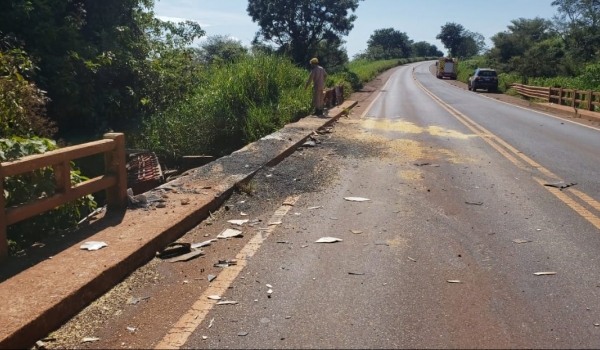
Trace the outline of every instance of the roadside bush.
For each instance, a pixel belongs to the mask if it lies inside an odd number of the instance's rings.
[[[45,106],[48,100],[44,92],[26,79],[33,74],[36,68],[25,52],[18,49],[4,51],[0,50],[0,137],[15,136],[35,136],[51,137],[56,133],[57,129],[54,123],[47,119]]]
[[[58,207],[44,213],[8,227],[9,248],[12,254],[35,241],[49,235],[75,227],[80,219],[96,208],[96,203],[90,194],[75,201]],[[54,173],[52,167],[47,167],[30,173],[4,178],[4,195],[6,202],[6,207],[23,204],[36,199],[53,196],[54,190]],[[58,148],[55,142],[49,139],[36,137],[29,139],[17,137],[0,139],[0,161],[3,162],[18,159],[28,155],[41,154]],[[76,184],[87,180],[71,162],[71,183]]]
[[[293,65],[288,59],[267,55],[261,55],[254,57],[246,57],[237,62],[211,67],[206,82],[199,86],[188,100],[177,104],[145,121],[141,132],[131,140],[135,147],[148,148],[172,161],[183,155],[206,154],[217,156],[225,155],[278,129],[287,123],[295,121],[310,112],[310,90],[304,90],[304,84],[308,76],[306,71]]]

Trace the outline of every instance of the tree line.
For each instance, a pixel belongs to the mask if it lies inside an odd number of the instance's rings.
[[[581,89],[600,89],[600,0],[555,0],[550,4],[557,9],[556,15],[549,19],[537,17],[531,19],[521,18],[512,20],[506,30],[491,36],[492,47],[487,49],[484,39],[480,34],[471,32],[458,23],[448,23],[443,26],[437,37],[444,45],[451,56],[467,58],[478,57],[479,63],[492,67],[504,73],[516,74],[524,80],[564,77],[566,79],[555,79],[556,84],[567,81],[566,78],[576,78]]]

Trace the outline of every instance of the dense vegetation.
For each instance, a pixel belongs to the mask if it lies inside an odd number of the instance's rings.
[[[491,37],[493,47],[488,49],[480,45],[478,52],[460,53],[459,47],[470,34],[461,26],[451,22],[443,26],[439,36],[451,53],[463,58],[459,64],[459,79],[463,81],[478,67],[492,67],[500,72],[500,89],[505,92],[511,83],[516,82],[539,86],[571,88],[600,91],[600,2],[593,0],[556,0],[551,3],[557,10],[557,14],[552,20],[538,17],[531,19],[520,18],[511,21],[506,30]]]
[[[240,42],[225,36],[209,36],[199,47],[192,44],[206,33],[196,22],[173,23],[158,20],[153,12],[153,0],[9,0],[0,2],[0,160],[4,161],[52,150],[63,144],[78,143],[98,138],[106,131],[122,131],[126,133],[128,147],[150,149],[172,164],[184,154],[224,155],[310,113],[310,91],[303,89],[308,73],[308,57],[318,57],[329,73],[328,86],[343,84],[348,94],[383,70],[409,61],[396,58],[381,62],[366,60],[350,63],[342,39],[352,29],[359,0],[300,0],[293,6],[279,0],[250,0],[247,11],[251,18],[262,27],[251,47],[244,47]],[[11,249],[16,250],[49,233],[67,230],[97,206],[93,199],[90,195],[27,221],[10,227]],[[8,207],[53,194],[53,168],[46,168],[30,174],[4,179],[5,195]],[[73,184],[85,180],[73,163],[71,180]],[[306,23],[301,11],[311,13],[311,23]],[[420,45],[417,53],[430,48],[426,45]],[[296,31],[300,23],[306,31]]]

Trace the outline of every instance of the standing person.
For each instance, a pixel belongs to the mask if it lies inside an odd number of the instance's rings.
[[[325,85],[327,74],[323,67],[319,66],[319,62],[317,58],[310,59],[310,62],[312,67],[310,75],[308,80],[305,85],[305,90],[313,81],[313,101],[312,103],[315,110],[315,114],[319,115],[323,115],[323,92]]]

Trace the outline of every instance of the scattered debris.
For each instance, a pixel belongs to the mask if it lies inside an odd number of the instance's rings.
[[[202,336],[202,340],[207,340],[208,338],[208,336]]]
[[[188,205],[190,203],[190,199],[188,198],[183,198],[183,200],[182,198],[180,202],[181,204],[182,205]]]
[[[45,246],[45,244],[44,243],[36,242],[30,247],[39,247],[41,248]]]
[[[338,238],[332,237],[323,237],[314,242],[317,243],[331,243],[342,242],[343,240]]]
[[[168,245],[162,250],[156,253],[156,256],[161,259],[165,259],[170,258],[191,252],[191,243],[183,243],[173,242]]]
[[[302,245],[301,248],[305,248],[309,246],[307,245]]]
[[[242,225],[246,223],[250,221],[247,219],[243,220],[228,220],[228,223],[235,224],[233,225],[244,226]]]
[[[548,272],[538,272],[534,273],[534,275],[539,276],[552,275],[556,275],[556,272],[550,271],[546,271]]]
[[[136,328],[134,327],[126,327],[127,330],[131,332],[135,332],[136,330]]]
[[[44,342],[40,340],[38,340],[37,342],[36,340],[35,347],[38,349],[42,350],[46,349],[46,346]]]
[[[459,280],[447,280],[448,283],[463,283]]]
[[[215,304],[217,305],[235,305],[239,303],[236,301],[220,301]]]
[[[331,220],[338,220],[338,218],[336,217],[330,217]]]
[[[484,204],[483,202],[472,202],[466,201],[465,203],[469,205],[473,205],[480,206]]]
[[[248,216],[248,214],[244,212],[240,212],[240,216]]]
[[[556,183],[548,183],[543,185],[545,186],[557,188],[562,190],[563,189],[577,185],[577,183],[569,183],[560,182]]]
[[[85,250],[92,251],[96,251],[104,247],[106,247],[109,245],[108,244],[104,242],[92,241],[88,241],[90,242],[86,242],[80,246],[80,249]]]
[[[321,209],[324,207],[322,206],[315,206],[307,208],[309,210]]]
[[[217,277],[216,275],[210,274],[207,277],[207,279],[209,283],[216,279]]]
[[[88,343],[95,342],[100,340],[100,338],[94,337],[86,337],[82,339],[82,343]]]
[[[413,258],[409,257],[408,258],[408,259],[414,262],[417,262],[417,260]]]
[[[267,294],[272,294],[273,292],[273,290],[272,289],[268,289],[267,292]]]
[[[208,299],[215,300],[221,300],[221,297],[217,295],[210,295],[209,294]]]
[[[364,231],[356,230],[349,230],[354,234],[362,234],[363,232]]]
[[[242,231],[237,230],[233,229],[227,229],[223,231],[216,237],[223,239],[237,237],[241,237],[242,235]]]
[[[223,268],[232,266],[237,265],[237,260],[219,260],[218,263],[217,263],[212,266],[216,267]]]
[[[316,142],[311,140],[310,141],[306,141],[302,146],[303,147],[314,147],[316,146]]]
[[[278,241],[275,243],[282,244],[290,244],[290,242],[286,241]]]
[[[357,202],[361,202],[370,201],[370,199],[361,197],[346,197],[344,198],[346,201]]]
[[[272,222],[268,223],[268,226],[274,226],[281,225],[282,223],[282,221],[275,221],[277,222]]]
[[[424,166],[432,164],[428,162],[417,162],[419,163],[414,163],[415,166],[420,166],[418,167]]]
[[[200,250],[196,250],[186,254],[172,258],[168,261],[169,263],[182,262],[186,262],[195,258],[202,255],[205,255],[205,252]]]
[[[389,244],[385,241],[375,241],[374,244],[377,245],[385,246],[389,246]]]
[[[138,298],[131,298],[128,300],[128,304],[133,305],[135,305],[139,303],[140,299]]]
[[[365,273],[357,272],[348,272],[349,275],[365,275]]]
[[[239,336],[246,336],[250,333],[243,331],[241,331],[236,334]]]
[[[532,242],[532,240],[526,239],[515,239],[511,241],[518,244],[523,244]]]
[[[212,243],[217,242],[217,239],[212,239],[199,243],[191,244],[191,249],[196,249],[211,245]]]
[[[286,199],[288,200],[284,201],[283,206],[294,206],[295,202],[293,199]]]
[[[215,319],[213,318],[212,318],[209,323],[208,328],[211,328],[213,325]]]

